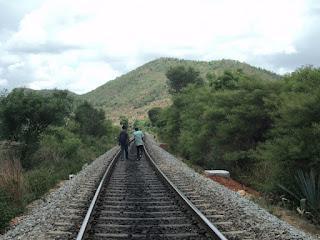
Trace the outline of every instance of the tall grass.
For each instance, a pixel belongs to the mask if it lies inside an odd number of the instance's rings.
[[[24,179],[21,165],[19,160],[13,152],[2,150],[0,150],[0,232],[7,226],[10,220],[18,214],[22,212],[24,207],[24,202],[23,198],[25,190],[25,183]]]
[[[24,178],[20,161],[16,156],[14,153],[7,151],[1,151],[0,162],[1,162],[0,167],[0,188],[4,189],[6,192],[12,199],[15,203],[20,204],[22,203],[23,195],[25,188]]]

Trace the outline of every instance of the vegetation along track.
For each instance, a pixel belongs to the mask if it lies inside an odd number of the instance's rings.
[[[212,224],[170,181],[157,167],[148,153],[143,156],[141,160],[133,160],[135,155],[134,148],[131,147],[129,160],[121,161],[119,154],[114,158],[106,171],[93,199],[86,216],[83,222],[77,237],[78,240],[83,239],[226,239]]]

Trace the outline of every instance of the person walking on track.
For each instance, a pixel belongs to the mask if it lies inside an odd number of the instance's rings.
[[[121,159],[124,160],[124,157],[127,161],[128,159],[128,150],[129,140],[129,136],[127,132],[127,128],[124,124],[122,127],[122,130],[119,135],[119,144],[121,147]]]
[[[137,152],[137,160],[140,160],[142,156],[143,151],[143,147],[144,135],[142,131],[137,128],[135,128],[135,131],[133,133],[134,141],[136,146]]]

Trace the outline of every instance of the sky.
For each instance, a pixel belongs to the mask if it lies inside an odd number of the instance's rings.
[[[320,67],[320,1],[315,0],[164,0],[8,0],[0,0],[0,89],[12,89],[16,87],[26,87],[34,89],[50,89],[54,88],[65,89],[81,94],[91,91],[104,83],[130,71],[143,64],[160,57],[172,57],[185,59],[209,61],[223,59],[234,59],[281,74],[291,72],[301,66],[310,65]]]

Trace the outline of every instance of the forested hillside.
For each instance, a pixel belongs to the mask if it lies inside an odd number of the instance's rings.
[[[196,70],[179,66],[171,69],[167,72],[172,100],[172,104],[164,108],[152,108],[148,113],[151,122],[162,141],[166,142],[171,150],[193,164],[208,169],[227,169],[234,178],[265,193],[273,195],[276,202],[282,201],[279,196],[286,196],[289,204],[292,208],[300,207],[300,211],[310,211],[308,218],[319,224],[320,219],[320,146],[319,142],[320,132],[320,84],[320,69],[311,67],[304,67],[278,80],[259,79],[239,71],[227,71],[219,77],[210,77],[206,83]],[[305,206],[300,205],[302,200],[307,202]]]
[[[126,115],[136,119],[144,118],[147,112],[150,108],[158,106],[163,107],[169,105],[171,101],[168,92],[166,72],[171,67],[182,65],[186,67],[192,67],[201,73],[200,74],[205,80],[207,74],[219,76],[226,70],[234,71],[239,69],[248,75],[260,79],[272,80],[280,78],[280,76],[265,70],[253,67],[247,64],[232,60],[209,61],[211,62],[200,61],[182,60],[171,58],[161,58],[150,62],[136,69],[109,82],[86,94],[80,96],[81,99],[87,100],[95,106],[104,109],[108,117],[117,121],[120,115]]]

